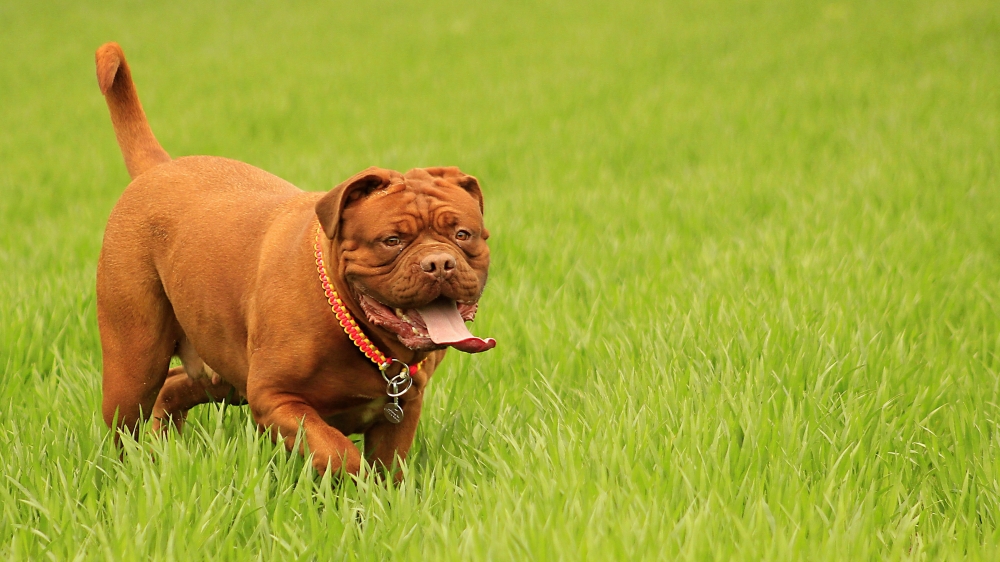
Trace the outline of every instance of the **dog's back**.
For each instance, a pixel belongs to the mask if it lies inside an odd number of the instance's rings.
[[[104,354],[104,418],[111,425],[114,418],[135,419],[139,412],[121,411],[123,405],[146,404],[146,412],[153,396],[133,396],[137,387],[126,380],[130,377],[148,378],[143,387],[160,388],[172,355],[190,341],[214,342],[217,349],[246,350],[247,302],[231,296],[253,293],[247,288],[255,282],[264,237],[276,221],[291,219],[306,225],[321,194],[305,193],[288,182],[249,164],[221,157],[195,156],[172,159],[154,137],[138,98],[124,54],[116,43],[105,44],[96,52],[97,80],[107,101],[118,142],[132,179],[109,216],[97,269],[97,310]],[[217,372],[245,376],[247,361],[245,353],[214,354],[209,351],[203,358]]]

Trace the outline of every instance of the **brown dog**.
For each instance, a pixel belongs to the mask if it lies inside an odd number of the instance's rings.
[[[266,172],[235,160],[202,156],[171,159],[152,134],[140,104],[121,47],[109,42],[96,51],[97,74],[132,181],[110,214],[97,270],[97,309],[103,354],[103,416],[109,427],[135,431],[143,418],[154,415],[154,427],[165,428],[169,419],[179,428],[189,407],[229,398],[248,402],[256,422],[291,449],[301,426],[316,469],[358,473],[362,456],[346,435],[363,433],[366,459],[386,467],[408,454],[419,418],[425,386],[449,346],[472,353],[491,348],[496,342],[472,337],[463,323],[472,319],[487,278],[489,255],[482,215],[483,197],[477,180],[453,167],[416,169],[403,173],[373,167],[354,175],[327,193],[307,193]],[[168,369],[172,356],[178,356],[184,366]],[[331,308],[343,302],[340,321]],[[383,366],[366,357],[354,340]]]

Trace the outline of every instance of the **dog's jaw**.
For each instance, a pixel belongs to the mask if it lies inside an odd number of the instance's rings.
[[[393,308],[362,292],[355,290],[358,296],[357,301],[370,323],[383,329],[395,335],[400,342],[408,348],[415,351],[427,351],[445,348],[448,345],[436,343],[431,339],[426,322],[417,308]],[[471,303],[456,303],[460,315],[463,321],[469,322],[474,320],[478,307],[478,302]]]

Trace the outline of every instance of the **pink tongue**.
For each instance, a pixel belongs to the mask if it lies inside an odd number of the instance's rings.
[[[435,343],[441,345],[448,345],[466,353],[476,353],[486,351],[495,347],[496,341],[492,338],[483,339],[475,336],[468,330],[459,312],[455,301],[447,298],[440,298],[423,307],[417,309],[426,325],[430,339]]]

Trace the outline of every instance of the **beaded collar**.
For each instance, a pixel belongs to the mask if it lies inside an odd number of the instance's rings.
[[[322,230],[318,225],[314,242],[315,262],[323,290],[331,309],[344,331],[359,350],[376,365],[387,384],[387,396],[393,400],[385,405],[384,412],[387,419],[394,424],[403,420],[403,412],[399,404],[399,397],[406,393],[412,385],[412,376],[419,371],[426,359],[412,366],[394,358],[388,357],[379,350],[362,331],[330,282],[324,262],[320,243]],[[399,363],[402,368],[398,374],[391,378],[385,372],[394,363]]]

